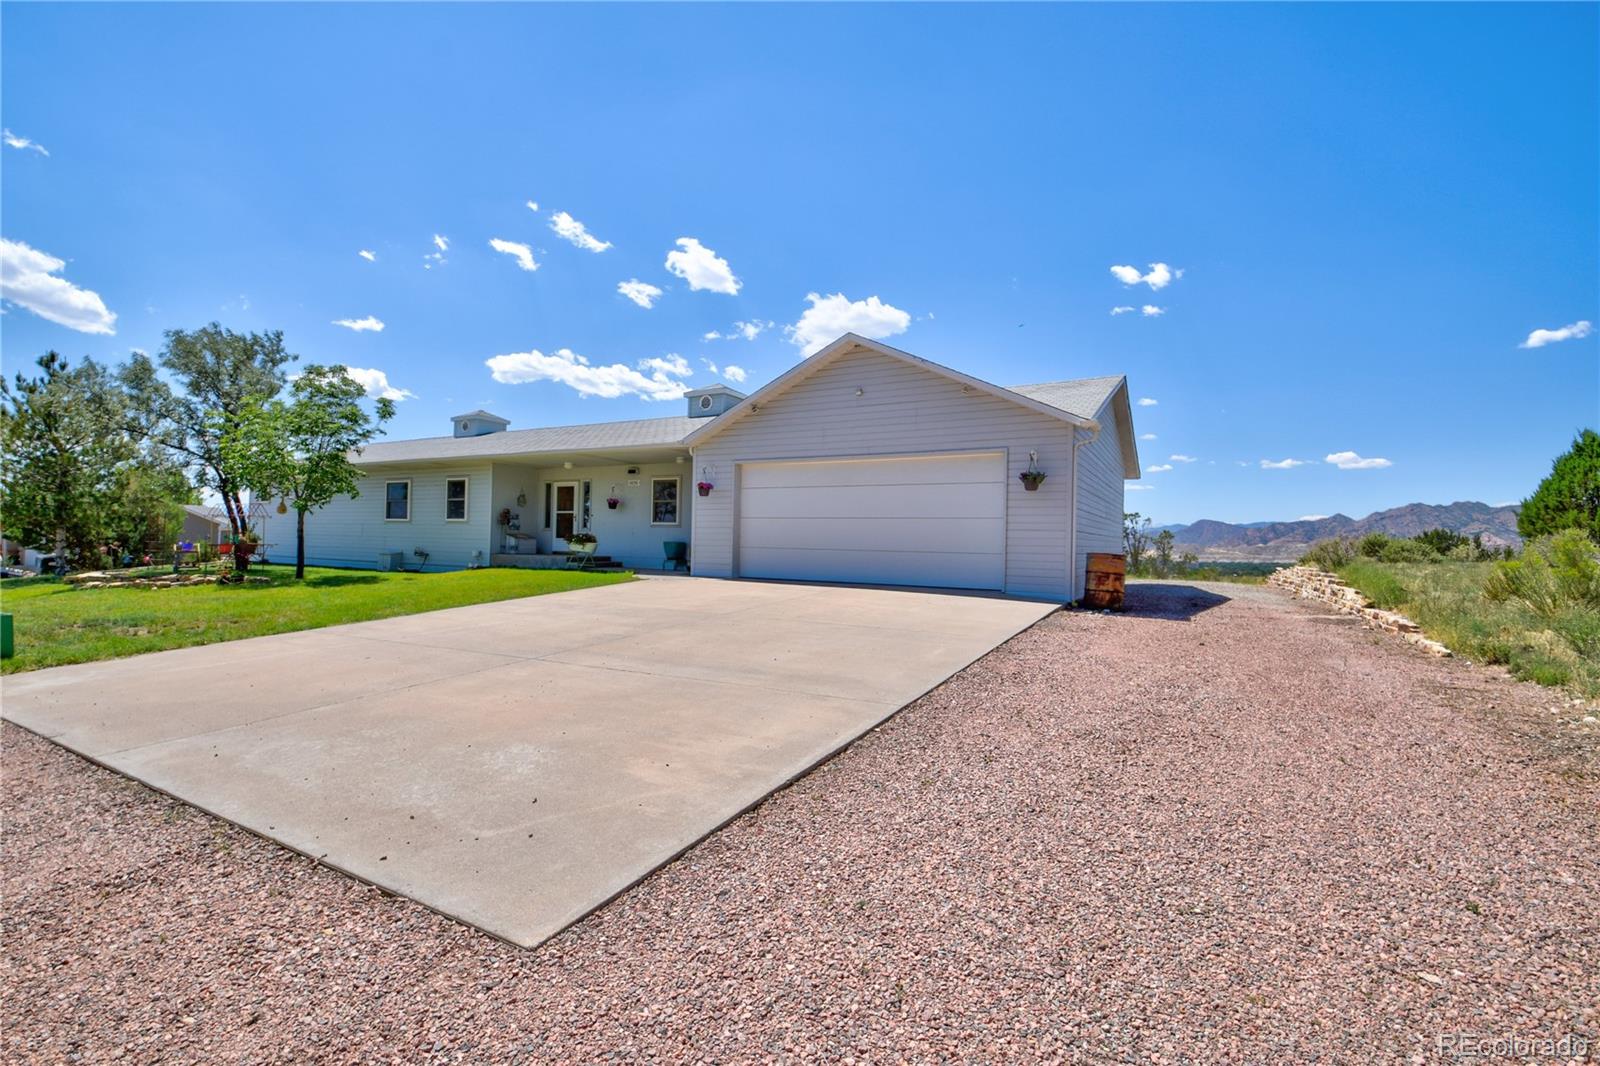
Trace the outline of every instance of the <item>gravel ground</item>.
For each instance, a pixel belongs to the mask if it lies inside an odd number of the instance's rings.
[[[669,1060],[1070,1058],[1095,1060],[1438,1059],[1436,1034],[1463,1030],[1488,1037],[1600,1036],[1600,793],[1593,729],[1551,715],[1552,695],[1458,661],[1439,661],[1262,589],[1134,585],[1128,615],[1058,613],[990,655],[827,764],[538,951],[519,950],[339,875],[107,772],[9,725],[4,730],[4,996],[0,1043],[6,1061],[481,1061],[624,1058]]]

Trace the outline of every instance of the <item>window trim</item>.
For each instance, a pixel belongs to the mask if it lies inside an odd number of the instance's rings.
[[[444,521],[451,523],[464,523],[470,521],[470,476],[450,477],[445,478],[444,511]],[[451,501],[450,488],[451,482],[459,482],[463,484],[463,493],[461,498],[462,508],[462,518],[450,518],[449,513]]]
[[[412,513],[412,479],[386,479],[384,483],[384,522],[410,522]],[[389,513],[389,505],[390,501],[388,491],[389,486],[395,484],[404,484],[406,488],[405,502],[406,506],[406,514],[404,518],[390,518]]]
[[[682,486],[682,477],[675,475],[650,476],[649,514],[651,526],[669,528],[682,526],[682,505],[683,501]],[[654,488],[657,482],[668,482],[675,482],[674,503],[674,520],[670,522],[659,522],[655,520],[655,508],[656,500]]]

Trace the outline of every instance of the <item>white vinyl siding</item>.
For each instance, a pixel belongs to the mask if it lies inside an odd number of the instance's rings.
[[[738,569],[741,576],[985,589],[1000,589],[1004,582],[1006,466],[1004,453],[836,461],[806,461],[741,464],[739,474],[739,530]]]
[[[433,467],[409,466],[402,469],[376,467],[367,471],[358,482],[359,497],[340,496],[323,508],[308,513],[306,520],[307,559],[315,565],[368,568],[375,567],[379,551],[401,551],[407,568],[419,565],[414,551],[419,548],[428,552],[427,571],[460,569],[476,563],[486,565],[495,534],[494,515],[490,513],[491,492],[469,490],[466,521],[446,521],[446,481],[467,478],[478,488],[489,486],[490,463]],[[385,483],[392,481],[409,481],[410,522],[386,521]],[[278,556],[293,550],[292,528],[286,540],[273,546]]]
[[[1005,592],[1065,600],[1072,594],[1068,564],[1071,486],[1071,426],[1067,422],[977,390],[964,391],[960,383],[888,356],[860,349],[845,355],[695,449],[694,474],[716,485],[709,496],[696,500],[691,551],[696,575],[731,577],[737,573],[739,488],[735,476],[739,464],[768,459],[853,458],[963,452],[1001,452],[1006,456]],[[1049,477],[1037,492],[1026,492],[1017,476],[1028,468],[1030,450]]]
[[[1117,416],[1114,403],[1109,403],[1095,416],[1102,426],[1098,438],[1079,449],[1078,460],[1079,491],[1077,523],[1077,539],[1074,578],[1078,592],[1082,590],[1089,552],[1122,554],[1123,511],[1125,506],[1124,473]]]

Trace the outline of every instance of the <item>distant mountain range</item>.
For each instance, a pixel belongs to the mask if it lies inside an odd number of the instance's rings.
[[[1478,502],[1464,501],[1443,505],[1412,503],[1356,519],[1340,514],[1314,519],[1279,522],[1230,523],[1206,519],[1189,524],[1153,527],[1152,533],[1169,528],[1174,534],[1177,552],[1191,551],[1204,560],[1290,561],[1298,558],[1312,542],[1337,536],[1357,537],[1375,531],[1399,537],[1410,537],[1429,529],[1442,528],[1468,536],[1481,535],[1485,545],[1522,545],[1516,524],[1519,506],[1498,507]]]

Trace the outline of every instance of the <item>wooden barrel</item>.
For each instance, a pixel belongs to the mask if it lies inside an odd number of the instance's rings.
[[[1087,557],[1087,567],[1085,591],[1082,601],[1084,607],[1095,609],[1122,609],[1124,598],[1125,559],[1121,554],[1099,553],[1089,553]]]

